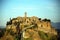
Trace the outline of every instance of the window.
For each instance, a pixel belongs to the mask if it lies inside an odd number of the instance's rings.
[[[43,25],[40,26],[43,27]]]

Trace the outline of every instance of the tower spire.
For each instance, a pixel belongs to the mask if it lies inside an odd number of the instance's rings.
[[[25,17],[27,17],[27,12],[25,12]]]

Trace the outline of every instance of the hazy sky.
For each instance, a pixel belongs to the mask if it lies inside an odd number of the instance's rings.
[[[58,3],[57,2],[59,1],[55,0],[1,0],[0,2],[1,4],[0,9],[1,7],[0,14],[0,26],[5,26],[7,21],[9,21],[9,18],[13,18],[19,16],[24,16],[24,12],[27,12],[27,15],[30,16],[35,16],[39,17],[43,19],[46,18],[51,19],[52,22],[56,22],[60,22],[59,20],[60,20],[59,16],[60,18],[58,11],[59,7],[58,9]]]

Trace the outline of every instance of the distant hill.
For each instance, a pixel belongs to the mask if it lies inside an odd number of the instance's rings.
[[[55,22],[57,23],[52,22],[51,25],[57,29],[60,29],[60,22]]]
[[[5,26],[0,26],[0,28],[5,28]]]
[[[53,27],[55,27],[58,33],[58,39],[56,40],[60,40],[60,22],[55,23],[53,22],[51,23]]]

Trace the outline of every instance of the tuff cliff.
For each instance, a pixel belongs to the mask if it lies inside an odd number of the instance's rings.
[[[52,36],[53,38],[55,35],[55,39],[57,35],[57,31],[53,28],[51,24],[51,20],[47,19],[42,19],[34,16],[30,17],[27,17],[27,13],[25,11],[25,16],[23,17],[19,17],[11,19],[10,17],[10,21],[7,22],[6,27],[6,31],[5,36],[9,35],[11,35],[9,36],[14,35],[10,38],[14,37],[12,38],[16,38],[16,39],[17,40],[51,40],[49,39],[53,40]],[[15,39],[11,39],[11,40],[15,40]],[[56,38],[55,40],[57,40]],[[19,39],[19,38],[20,38],[21,39]]]

